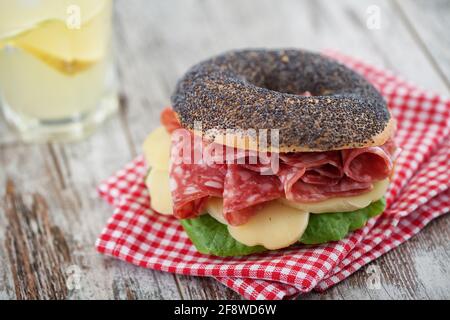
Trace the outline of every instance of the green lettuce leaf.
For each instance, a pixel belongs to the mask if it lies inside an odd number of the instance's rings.
[[[232,238],[228,231],[227,226],[219,222],[207,214],[191,219],[187,219],[181,220],[181,223],[186,232],[198,251],[205,254],[209,254],[219,256],[239,256],[266,251],[267,249],[262,246],[252,246],[252,247],[244,245]]]
[[[310,216],[307,228],[299,241],[305,244],[319,244],[343,239],[348,233],[354,231],[363,227],[370,218],[382,213],[386,205],[384,197],[366,207],[355,211],[349,212],[326,213],[322,214],[310,214]]]
[[[371,217],[381,214],[384,210],[386,204],[384,197],[366,207],[361,209],[350,212],[324,213],[322,214],[311,214],[307,228],[299,241],[304,244],[319,244],[343,239],[348,233],[363,227]],[[247,246],[233,239],[227,230],[227,226],[217,221],[209,215],[206,214],[195,218],[181,220],[181,224],[198,251],[205,254],[209,254],[222,257],[231,256],[242,256],[267,251],[263,246]]]

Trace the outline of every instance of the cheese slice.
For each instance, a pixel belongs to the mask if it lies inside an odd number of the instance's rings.
[[[169,172],[152,168],[145,182],[150,194],[151,208],[159,213],[166,215],[170,215],[173,214],[173,204],[171,194],[169,187]]]
[[[223,224],[228,224],[223,215],[223,199],[221,198],[216,197],[212,197],[207,200],[204,211],[209,214],[215,219],[219,222]]]
[[[269,202],[253,216],[250,219],[245,225],[235,226],[228,225],[228,230],[231,236],[240,243],[250,246],[261,245],[268,249],[273,250],[284,248],[296,242],[300,239],[307,227],[309,218],[309,213],[305,211],[299,210],[282,204],[276,201]],[[213,217],[220,222],[226,224],[222,214],[223,208],[221,198],[212,198],[207,201],[206,211]]]
[[[168,171],[169,167],[170,151],[171,139],[170,135],[165,128],[161,126],[152,131],[145,141],[143,145],[144,156],[146,160],[148,165],[153,168],[164,171]]]
[[[277,200],[285,205],[312,213],[346,212],[348,212],[363,208],[380,199],[384,196],[389,185],[389,178],[381,181],[374,183],[374,188],[369,192],[360,195],[345,197],[337,197],[314,203],[303,203],[295,202],[284,198]]]

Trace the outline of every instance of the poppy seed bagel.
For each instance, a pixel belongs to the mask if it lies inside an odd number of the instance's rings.
[[[227,144],[224,139],[226,129],[230,129],[239,138],[236,147],[252,149],[256,138],[254,134],[248,133],[247,129],[279,129],[279,143],[273,151],[286,152],[325,151],[381,145],[391,137],[396,123],[391,117],[384,100],[378,91],[360,75],[336,61],[316,53],[295,49],[275,50],[253,49],[227,52],[202,62],[194,66],[180,79],[172,96],[172,105],[182,126],[188,129],[194,130],[194,123],[201,121],[201,133],[210,139],[220,143]],[[303,96],[303,92],[309,92],[313,96]],[[270,139],[265,148],[269,149],[271,145]],[[264,152],[262,147],[255,148]]]

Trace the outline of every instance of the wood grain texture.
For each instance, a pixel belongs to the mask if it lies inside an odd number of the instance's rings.
[[[450,37],[448,33],[450,29],[450,0],[444,0],[427,1],[423,0],[413,1],[397,0],[394,4],[396,3],[399,15],[422,50],[427,55],[428,59],[437,73],[445,83],[449,91],[450,89]]]
[[[135,1],[117,0],[115,11],[116,50],[121,92],[121,108],[119,114],[88,139],[80,143],[28,145],[22,143],[0,118],[0,299],[37,299],[41,298],[98,299],[240,299],[238,295],[212,279],[180,276],[143,269],[97,254],[92,245],[112,212],[110,207],[99,200],[94,190],[98,183],[139,153],[142,141],[149,132],[158,125],[159,111],[166,105],[177,79],[193,64],[212,55],[229,49],[247,47],[300,47],[316,50],[335,48],[392,70],[424,87],[448,94],[449,87],[448,46],[438,35],[448,30],[448,22],[437,23],[449,16],[447,1],[438,1],[429,8],[424,1],[352,1],[240,0],[205,1],[199,0]],[[450,298],[450,257],[450,217],[445,216],[434,221],[418,236],[374,262],[382,271],[381,290],[369,290],[366,284],[368,276],[365,268],[323,294],[313,293],[300,297],[304,299],[377,299]],[[366,25],[368,5],[378,5],[381,11],[381,30],[369,30]]]
[[[48,212],[48,206],[43,197],[37,193],[33,195],[29,204],[25,203],[23,196],[17,193],[14,183],[10,179],[6,184],[5,207],[7,223],[6,227],[5,246],[14,282],[14,288],[18,299],[59,299],[64,298],[67,294],[64,271],[59,267],[71,262],[71,255],[66,241],[59,227],[52,224]],[[53,280],[40,284],[40,277],[48,278]]]

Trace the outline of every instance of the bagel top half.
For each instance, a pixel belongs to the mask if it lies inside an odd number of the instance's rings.
[[[283,50],[268,50],[257,49],[228,52],[195,65],[180,79],[172,96],[172,105],[182,126],[202,134],[207,138],[216,142],[240,148],[263,151],[292,152],[323,151],[383,145],[389,138],[395,128],[395,122],[391,117],[384,100],[378,91],[360,75],[339,63],[321,55],[306,51],[293,49]],[[276,146],[269,137],[262,145],[257,143],[258,137],[256,133],[263,129],[279,129],[279,140]],[[196,122],[201,124],[201,128],[193,128]],[[312,96],[301,96],[307,90]]]

